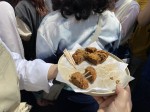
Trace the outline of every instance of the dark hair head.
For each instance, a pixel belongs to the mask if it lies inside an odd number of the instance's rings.
[[[52,0],[53,6],[53,7],[57,6],[58,8],[56,9],[59,9],[63,17],[67,18],[67,16],[72,15],[74,15],[77,20],[86,19],[89,17],[92,12],[98,13],[102,13],[105,10],[109,8],[109,5],[111,0]]]

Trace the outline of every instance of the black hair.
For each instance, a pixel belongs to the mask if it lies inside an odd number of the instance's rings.
[[[104,10],[109,9],[109,5],[111,0],[52,0],[53,6],[53,7],[57,6],[57,9],[60,10],[61,13],[63,17],[67,18],[67,16],[72,15],[74,15],[77,20],[79,20],[84,19],[84,20],[88,18],[92,12],[97,13],[102,13]]]

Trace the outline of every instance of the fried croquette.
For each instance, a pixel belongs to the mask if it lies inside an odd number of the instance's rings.
[[[72,56],[74,60],[77,65],[83,62],[85,59],[84,57],[85,51],[81,49],[77,49],[76,51]]]
[[[85,60],[83,55],[79,54],[73,54],[72,56],[76,64],[78,65],[84,61]]]
[[[96,65],[100,63],[99,62],[101,61],[101,58],[99,57],[100,56],[94,53],[91,53],[87,55],[86,60],[92,64]]]
[[[82,89],[87,89],[89,87],[88,82],[88,80],[83,76],[84,75],[79,72],[76,72],[72,74],[70,79],[70,83],[71,82],[76,86]]]
[[[94,47],[86,47],[85,50],[86,52],[93,53],[97,51],[98,50]]]
[[[94,47],[86,47],[85,50],[81,49],[77,49],[76,51],[72,56],[74,60],[77,65],[81,64],[83,61],[87,61],[90,62],[90,63],[95,65],[103,63],[107,58],[109,54],[109,53],[103,50],[98,50]]]
[[[104,62],[108,57],[109,54],[107,54],[109,53],[103,50],[100,50],[95,53],[100,57],[100,59],[99,64],[100,62],[100,64]]]
[[[96,71],[92,66],[88,66],[85,70],[85,73],[83,74],[87,74],[84,76],[88,78],[86,79],[91,83],[93,83],[95,80],[97,76]]]

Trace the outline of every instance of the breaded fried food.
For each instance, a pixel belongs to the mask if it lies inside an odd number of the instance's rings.
[[[88,82],[88,80],[83,76],[84,75],[79,72],[76,72],[72,74],[70,80],[70,82],[74,84],[76,86],[82,89],[87,89],[89,87]]]
[[[95,53],[91,53],[87,55],[86,60],[92,64],[96,65],[100,63],[101,59],[102,58],[98,57],[100,56]]]
[[[86,50],[81,49],[77,49],[75,53],[73,54],[80,54],[84,55],[85,51]]]
[[[94,47],[86,47],[85,50],[86,52],[93,53],[97,51],[98,50]]]
[[[86,79],[91,83],[93,83],[95,80],[97,76],[96,71],[92,66],[88,66],[85,70],[85,73],[83,74],[87,74],[84,76],[88,78]]]
[[[76,51],[72,56],[76,64],[78,64],[82,63],[85,59],[84,57],[85,51],[81,49],[77,49]]]
[[[85,60],[84,57],[84,55],[80,54],[73,54],[72,56],[74,60],[77,65],[81,63]]]
[[[94,47],[86,47],[85,50],[81,49],[77,49],[76,51],[72,56],[74,60],[77,65],[81,64],[83,61],[87,61],[90,62],[90,63],[95,65],[103,63],[108,57],[109,53],[103,50],[98,50]]]
[[[100,59],[99,64],[100,62],[100,64],[104,62],[108,57],[109,54],[107,54],[109,53],[103,50],[100,50],[95,53],[100,57]]]

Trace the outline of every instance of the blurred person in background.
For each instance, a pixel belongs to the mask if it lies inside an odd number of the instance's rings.
[[[12,9],[11,5],[6,2],[2,1],[0,1],[0,15],[2,15],[0,21],[0,72],[0,88],[4,91],[0,93],[0,110],[1,112],[5,111],[9,112],[13,111],[18,112],[29,112],[30,108],[29,109],[26,103],[20,103],[20,92],[19,88],[22,90],[33,91],[37,91],[44,90],[45,92],[49,92],[49,88],[50,88],[52,84],[52,80],[56,77],[57,73],[57,65],[53,64],[47,63],[39,59],[38,59],[31,61],[27,61],[24,57],[24,52],[22,43],[17,29],[17,25],[13,8]]]
[[[142,112],[146,112],[150,111],[149,105],[150,103],[150,74],[149,76],[150,72],[150,49],[149,45],[150,41],[149,29],[150,21],[150,12],[149,14],[150,8],[150,1],[148,0],[149,1],[143,0],[140,1],[142,6],[143,6],[144,4],[144,8],[142,7],[140,7],[144,9],[143,10],[141,10],[138,16],[138,21],[139,27],[142,29],[138,31],[144,31],[140,33],[142,34],[139,33],[141,32],[138,32],[140,35],[141,36],[137,38],[141,40],[142,41],[140,42],[145,41],[145,45],[143,45],[143,48],[146,48],[142,50],[145,55],[140,54],[142,55],[140,56],[146,56],[146,64],[145,62],[143,67],[142,65],[141,73],[141,77],[140,75],[139,81],[136,86],[134,90],[132,95],[133,107],[133,112],[142,111]],[[145,4],[146,2],[146,6]]]

